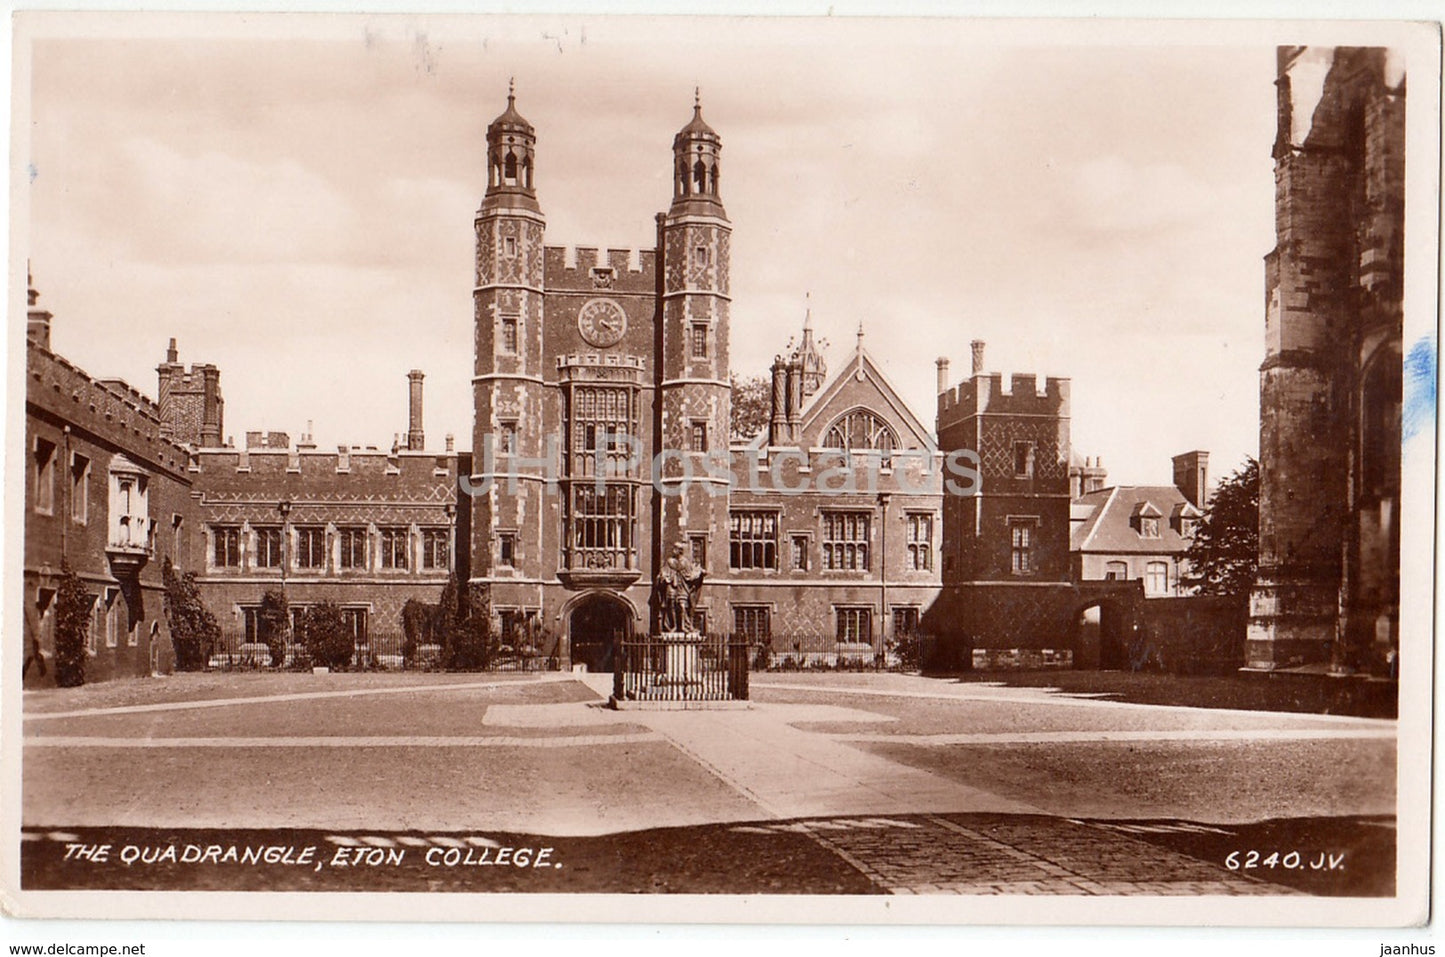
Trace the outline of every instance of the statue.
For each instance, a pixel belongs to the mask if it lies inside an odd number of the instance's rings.
[[[691,560],[683,543],[676,543],[656,579],[654,590],[654,598],[658,605],[660,630],[664,633],[680,632],[691,635],[698,634],[693,618],[697,595],[705,576],[705,571]]]

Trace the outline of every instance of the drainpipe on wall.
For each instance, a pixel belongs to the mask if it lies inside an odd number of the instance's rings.
[[[880,529],[880,605],[879,652],[883,651],[888,634],[890,620],[887,599],[887,538],[889,493],[882,492],[877,496],[881,511]]]
[[[67,425],[63,427],[64,444],[63,467],[56,470],[61,473],[60,478],[64,493],[60,519],[62,564],[67,560],[68,527],[73,514],[73,491],[70,480],[71,462],[71,428]]]

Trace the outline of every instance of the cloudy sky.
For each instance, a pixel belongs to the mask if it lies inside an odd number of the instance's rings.
[[[28,156],[28,250],[42,304],[56,313],[53,347],[95,375],[119,375],[151,392],[168,337],[178,338],[182,361],[220,365],[229,436],[264,427],[299,434],[312,419],[317,442],[388,445],[405,426],[406,370],[425,369],[428,444],[450,432],[470,446],[473,216],[484,190],[484,128],[504,106],[508,77],[516,76],[519,109],[539,130],[537,185],[550,244],[646,246],[669,199],[670,137],[689,119],[694,86],[701,86],[705,116],[724,138],[722,192],[733,226],[733,369],[760,373],[801,324],[806,294],[835,368],[846,359],[861,321],[869,349],[925,422],[933,421],[935,357],[950,356],[955,380],[968,372],[970,339],[987,340],[989,369],[1072,377],[1074,449],[1102,457],[1117,483],[1168,482],[1171,453],[1208,448],[1218,477],[1257,449],[1257,367],[1263,351],[1263,257],[1273,245],[1274,42],[1223,42],[1206,28],[1173,31],[1164,45],[1096,25],[1072,35],[954,21],[758,20],[497,20],[259,17],[245,21],[185,20],[180,28],[137,22],[132,37],[36,38],[33,48]]]

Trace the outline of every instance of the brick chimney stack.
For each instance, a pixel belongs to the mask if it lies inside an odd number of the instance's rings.
[[[1195,450],[1172,457],[1174,484],[1196,508],[1204,508],[1208,492],[1208,477],[1207,470],[1209,455],[1207,451]]]
[[[972,375],[976,376],[984,373],[984,358],[985,342],[982,340],[973,340],[971,343],[972,361]]]
[[[424,372],[414,369],[408,373],[409,385],[409,412],[406,448],[413,451],[423,450],[425,443],[423,425],[423,386]]]
[[[949,383],[949,376],[950,360],[945,357],[940,357],[936,359],[937,374],[937,384],[936,393],[942,393],[948,390]]]

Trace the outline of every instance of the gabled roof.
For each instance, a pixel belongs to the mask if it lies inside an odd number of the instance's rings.
[[[1189,548],[1189,542],[1176,528],[1178,517],[1195,517],[1199,514],[1176,486],[1116,486],[1088,493],[1075,500],[1071,513],[1076,517],[1089,505],[1093,509],[1082,522],[1074,525],[1071,536],[1071,551],[1093,553],[1138,553],[1181,554]],[[1167,512],[1172,521],[1159,523],[1159,536],[1155,538],[1140,535],[1133,520],[1136,516],[1161,517]]]
[[[849,359],[803,409],[801,419],[801,431],[805,435],[814,437],[816,445],[821,442],[822,434],[833,421],[844,414],[863,405],[902,425],[906,434],[899,436],[899,448],[920,448],[936,452],[937,446],[931,433],[906,404],[870,355],[859,345]],[[864,381],[872,385],[882,405],[842,400],[840,396],[850,381]]]
[[[917,448],[932,452],[939,450],[931,432],[912,411],[866,350],[860,344],[846,363],[830,377],[823,387],[808,400],[801,413],[800,426],[804,445],[820,446],[824,432],[836,420],[845,414],[859,408],[868,408],[890,422],[902,426],[897,448],[902,449]],[[863,381],[872,386],[877,402],[860,402],[840,397],[851,381]],[[768,440],[767,426],[745,443],[743,447],[759,450],[765,447]]]

